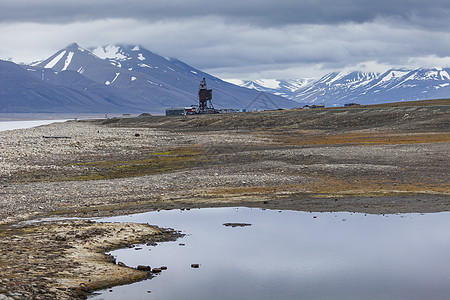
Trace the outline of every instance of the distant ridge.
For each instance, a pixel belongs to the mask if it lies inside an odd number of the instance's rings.
[[[323,104],[327,106],[342,106],[346,103],[372,104],[402,101],[437,99],[450,97],[450,68],[420,68],[416,69],[392,69],[382,73],[352,72],[338,72],[330,73],[318,79],[267,80],[244,81],[239,85],[283,96],[302,104]]]

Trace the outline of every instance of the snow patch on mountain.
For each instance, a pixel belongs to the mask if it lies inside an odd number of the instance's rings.
[[[443,84],[438,85],[440,86],[435,86],[436,89],[446,87],[450,85],[450,83],[447,83]]]
[[[227,82],[235,85],[242,86],[244,86],[247,81],[242,80],[238,79],[223,79]],[[195,71],[191,71],[192,73]],[[196,74],[195,72],[194,74]]]
[[[92,53],[102,59],[109,59],[124,60],[128,59],[128,56],[126,56],[120,51],[120,47],[115,45],[109,45],[102,47],[98,47],[92,50]]]
[[[61,59],[65,54],[67,52],[65,51],[66,50],[62,51],[56,56],[48,63],[46,64],[44,68],[48,68],[50,69],[54,67]]]
[[[145,68],[153,68],[153,67],[143,63],[141,63],[137,65],[140,67]]]
[[[449,73],[444,70],[441,70],[441,79],[443,80],[445,79],[450,80],[450,76]]]
[[[62,71],[67,70],[68,66],[69,66],[74,55],[74,52],[70,51],[66,58],[64,67],[63,67]]]
[[[312,83],[315,79],[313,78],[306,78],[304,79],[299,79],[301,80],[295,79],[287,80],[286,83],[285,87],[291,91],[291,92],[295,92],[300,89],[305,87]]]
[[[261,79],[259,80],[255,80],[254,82],[259,85],[264,87],[272,89],[276,89],[280,87],[280,81],[279,81],[275,79]]]
[[[116,73],[116,75],[114,79],[112,80],[111,84],[115,82],[118,77],[119,77],[120,73]]]
[[[343,78],[349,74],[348,72],[340,72],[336,74],[333,75],[331,80],[328,80],[326,84],[329,85],[333,84],[332,83],[337,81]]]

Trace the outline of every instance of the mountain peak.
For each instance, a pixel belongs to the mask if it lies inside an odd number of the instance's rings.
[[[76,42],[69,44],[64,50],[72,51],[77,50],[84,51],[84,49],[79,46]]]
[[[141,46],[137,45],[136,45],[130,50],[133,51],[140,51]]]

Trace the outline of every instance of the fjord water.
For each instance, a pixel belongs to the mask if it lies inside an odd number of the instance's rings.
[[[62,122],[67,121],[66,119],[64,120],[42,120],[12,121],[0,121],[0,131],[12,130],[17,129],[25,129],[39,126],[46,125],[57,122]]]
[[[166,270],[154,278],[129,285],[116,287],[103,291],[91,299],[447,299],[450,294],[450,213],[387,215],[369,215],[354,213],[313,213],[290,211],[277,211],[243,208],[217,208],[183,211],[178,210],[155,212],[110,218],[101,221],[139,222],[174,228],[188,234],[174,242],[168,242],[153,246],[142,245],[110,252],[120,261],[129,266],[146,265],[153,267],[168,266]],[[223,223],[250,223],[246,227],[226,227]],[[191,268],[191,264],[200,264],[199,269]]]

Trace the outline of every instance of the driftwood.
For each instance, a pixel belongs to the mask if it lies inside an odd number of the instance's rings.
[[[43,136],[43,138],[47,138],[60,139],[69,139],[72,137],[70,136]]]

